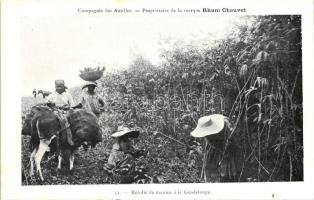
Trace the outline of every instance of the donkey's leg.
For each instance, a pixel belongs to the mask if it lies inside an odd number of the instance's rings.
[[[74,162],[74,152],[72,149],[70,156],[70,172],[73,168]]]
[[[39,173],[41,180],[44,181],[44,178],[43,178],[40,164],[43,156],[45,152],[46,152],[49,147],[47,146],[50,144],[50,140],[42,140],[44,139],[40,140],[40,142],[37,153],[35,155],[35,162],[37,170]]]
[[[58,155],[58,164],[57,169],[60,170],[61,170],[61,165],[62,159],[61,152],[59,152]]]
[[[39,148],[35,147],[30,156],[30,172],[29,170],[30,176],[33,176],[34,174],[34,164],[35,160],[34,162],[35,155],[38,149]]]
[[[43,156],[48,149],[49,149],[49,145],[51,142],[56,136],[57,135],[53,135],[50,139],[40,139],[40,143],[39,144],[38,149],[35,155],[35,162],[37,170],[39,173],[41,181],[44,181],[44,178],[43,178],[40,164]],[[41,133],[39,129],[39,125],[40,121],[38,120],[36,124],[36,126],[39,138],[41,138]]]

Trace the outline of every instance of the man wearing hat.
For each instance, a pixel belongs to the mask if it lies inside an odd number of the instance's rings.
[[[107,171],[114,172],[115,175],[118,175],[119,179],[119,183],[130,183],[134,180],[135,164],[135,158],[142,156],[144,154],[143,150],[135,150],[131,144],[130,139],[138,137],[140,132],[135,130],[132,130],[126,127],[119,126],[116,132],[111,135],[115,140],[107,163],[104,168]]]
[[[98,119],[100,115],[104,110],[104,106],[105,104],[104,102],[95,91],[96,86],[97,88],[97,83],[93,81],[87,81],[82,88],[82,90],[83,90],[79,99],[79,104],[73,108],[82,108],[87,110],[94,114]],[[87,91],[84,91],[85,88],[87,88]]]
[[[240,159],[237,157],[238,149],[230,135],[233,129],[227,117],[219,114],[215,114],[207,116],[201,117],[198,121],[197,127],[191,132],[191,136],[198,138],[205,138],[205,144],[203,166],[202,175],[206,182],[232,182],[236,181],[237,177],[237,172],[236,159]]]
[[[55,85],[56,91],[51,94],[47,97],[47,105],[53,108],[54,109],[54,113],[56,114],[60,121],[61,127],[62,129],[66,129],[67,135],[67,140],[69,144],[69,145],[73,146],[74,144],[72,140],[72,135],[66,115],[67,114],[66,110],[68,110],[75,105],[74,101],[71,95],[71,94],[66,91],[67,87],[66,88],[64,80],[58,79],[60,80],[55,80]]]

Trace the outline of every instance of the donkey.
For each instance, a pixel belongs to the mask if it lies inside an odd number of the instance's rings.
[[[70,126],[62,129],[59,119],[52,109],[46,106],[34,106],[31,111],[32,114],[28,115],[23,123],[22,134],[27,135],[31,135],[31,140],[32,152],[30,158],[30,175],[34,176],[34,163],[41,180],[44,181],[40,164],[43,156],[47,151],[52,150],[56,151],[58,158],[58,169],[61,170],[62,155],[69,155],[70,171],[73,169],[74,159],[74,152],[82,145],[88,145],[95,147],[98,142],[101,142],[102,138],[101,131],[95,116],[84,110],[77,110],[69,112],[68,118]],[[74,145],[72,146],[68,144],[66,130],[67,128],[71,129]]]

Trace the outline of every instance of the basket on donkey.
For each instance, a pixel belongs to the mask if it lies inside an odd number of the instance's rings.
[[[98,66],[98,68],[85,68],[84,71],[80,71],[79,77],[86,81],[95,81],[101,78],[103,74],[104,70],[105,72],[105,68],[104,66],[101,70]]]

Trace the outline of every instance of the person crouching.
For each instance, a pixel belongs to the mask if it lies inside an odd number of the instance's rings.
[[[135,150],[131,144],[131,139],[138,138],[140,131],[132,130],[126,127],[118,127],[117,131],[111,135],[115,140],[107,163],[104,168],[107,172],[109,171],[118,177],[118,183],[130,183],[134,180],[135,164],[135,160],[140,154],[141,150]]]

